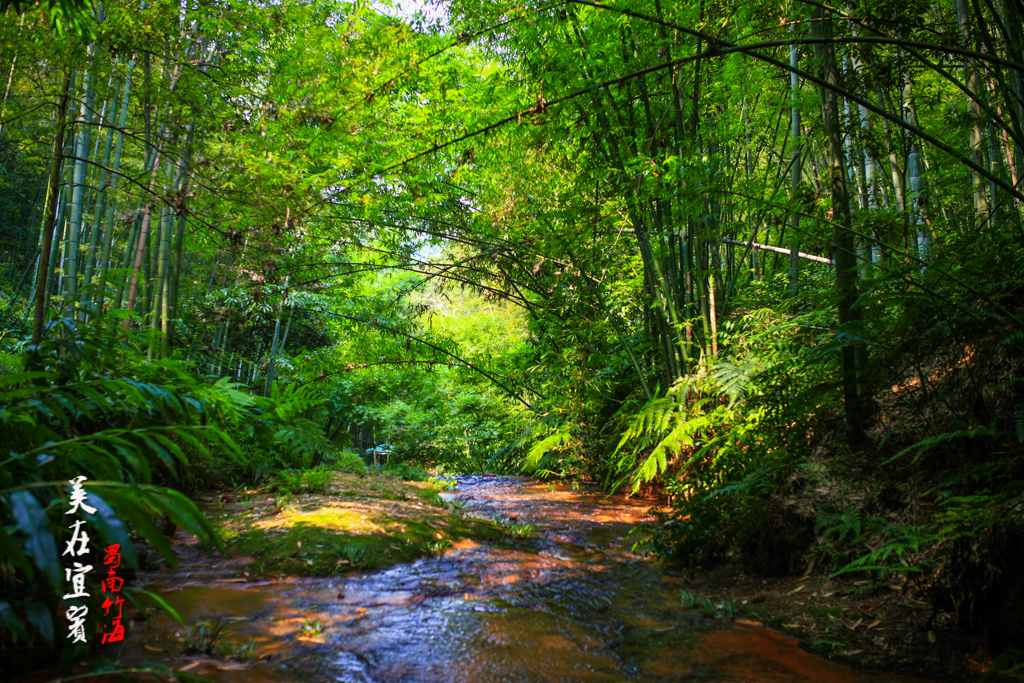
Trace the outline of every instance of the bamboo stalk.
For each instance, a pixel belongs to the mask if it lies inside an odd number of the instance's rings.
[[[57,110],[57,121],[51,155],[51,167],[48,181],[46,217],[42,232],[42,240],[37,277],[31,345],[37,349],[41,341],[47,303],[45,292],[50,256],[52,248],[58,201],[58,187],[61,171],[68,104],[70,98],[72,74],[69,70],[65,75],[62,96],[58,99]]]
[[[799,78],[796,72],[799,66],[799,52],[795,42],[790,48],[790,64],[793,69],[790,74],[791,122],[791,166],[790,171],[791,193],[791,202],[800,202],[802,194],[801,131],[801,116],[799,102]],[[794,207],[791,212],[790,219],[791,234],[789,268],[789,296],[795,298],[798,292],[799,280],[800,216],[800,207]],[[790,24],[789,30],[791,34],[795,32],[795,24]]]
[[[112,199],[116,194],[120,179],[120,169],[124,144],[124,133],[129,105],[133,71],[136,59],[133,55],[129,60],[126,69],[116,133],[116,140],[113,156],[112,174],[108,191],[111,200],[106,202],[106,208],[105,225],[106,237],[101,260],[99,279],[100,285],[96,300],[96,310],[102,310],[105,297],[106,286],[114,238],[115,203]],[[129,232],[129,239],[125,249],[130,251],[134,234]],[[121,298],[119,294],[115,308],[120,308]]]
[[[83,198],[92,126],[94,97],[94,46],[90,45],[88,49],[88,58],[89,64],[84,73],[82,86],[83,96],[78,117],[74,151],[75,156],[70,195],[70,208],[65,240],[64,294],[69,301],[77,298],[77,265],[82,228]]]
[[[747,241],[743,241],[727,238],[720,238],[723,243],[740,246],[746,246],[758,250],[762,250],[792,256],[792,250],[790,249],[756,242],[752,240]],[[801,259],[822,263],[834,265],[834,260],[802,252],[797,252],[797,257]]]
[[[973,57],[966,57],[964,66],[966,86],[969,93],[967,100],[968,113],[972,121],[969,143],[971,160],[978,167],[984,167],[984,137],[981,126],[981,111],[979,81],[979,76],[976,62]],[[980,230],[988,226],[990,208],[986,194],[984,176],[976,169],[971,172],[975,215],[975,227]],[[970,47],[972,43],[971,32],[971,21],[965,0],[954,0],[954,4],[960,36],[965,46]]]
[[[846,165],[839,117],[838,96],[835,91],[840,79],[832,44],[818,43],[815,48],[821,71],[821,79],[833,88],[821,88],[823,121],[828,141],[833,217],[833,237],[835,248],[836,285],[838,300],[837,312],[840,326],[858,319],[858,313],[855,306],[857,295],[857,272],[848,193],[846,183]],[[842,380],[846,423],[850,444],[856,447],[864,441],[857,355],[852,345],[845,345],[841,349]],[[813,27],[817,38],[831,38],[831,15],[819,8],[815,8]]]

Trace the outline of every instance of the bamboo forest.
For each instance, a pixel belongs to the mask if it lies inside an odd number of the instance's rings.
[[[1024,1],[1018,0],[783,0],[174,0],[0,0],[0,670],[7,681],[135,680],[397,683],[1000,681],[1024,676]]]

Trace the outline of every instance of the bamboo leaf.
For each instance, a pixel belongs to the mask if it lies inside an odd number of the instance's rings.
[[[56,587],[60,586],[62,573],[56,543],[44,510],[30,491],[18,490],[3,496],[11,512],[16,526],[24,535],[23,543],[27,554],[52,585]]]
[[[6,630],[12,633],[23,641],[28,641],[29,635],[24,623],[17,617],[10,603],[4,601],[0,601],[0,622]]]
[[[119,544],[124,562],[133,568],[138,568],[138,561],[135,550],[125,525],[114,510],[96,489],[104,489],[103,482],[86,482],[85,487],[89,492],[89,502],[98,511],[90,520],[99,530],[100,539],[107,545]]]
[[[53,647],[54,643],[54,627],[52,611],[44,604],[36,600],[27,600],[24,605],[27,618],[29,623],[40,635],[48,646]]]

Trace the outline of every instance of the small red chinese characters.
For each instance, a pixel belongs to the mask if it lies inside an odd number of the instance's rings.
[[[104,565],[108,567],[107,577],[100,582],[105,598],[101,606],[104,610],[106,616],[112,619],[110,633],[104,631],[101,643],[115,642],[122,641],[125,636],[125,630],[123,624],[123,606],[124,600],[119,594],[124,585],[124,579],[117,576],[116,570],[121,564],[120,544],[114,544],[105,548]]]

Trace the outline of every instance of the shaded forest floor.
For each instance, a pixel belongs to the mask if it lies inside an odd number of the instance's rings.
[[[666,571],[665,581],[677,583],[693,604],[692,609],[701,610],[711,616],[756,626],[766,626],[795,639],[803,649],[858,670],[918,676],[953,681],[976,681],[992,666],[992,658],[985,649],[980,638],[969,636],[956,629],[951,615],[941,613],[933,616],[932,607],[925,597],[897,586],[882,586],[864,580],[832,579],[825,573],[769,578],[748,575],[738,565],[726,565],[714,569],[680,572]],[[993,677],[991,681],[1020,679]]]

